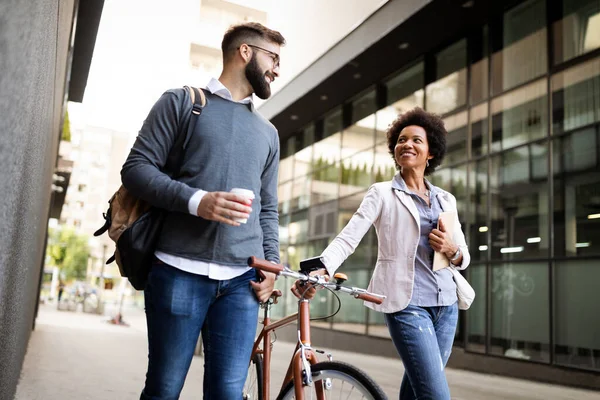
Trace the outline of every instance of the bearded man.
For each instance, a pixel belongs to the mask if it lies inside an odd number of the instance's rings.
[[[167,212],[144,293],[148,331],[149,357],[145,385],[140,399],[178,399],[183,387],[200,332],[202,336],[205,361],[203,399],[241,399],[256,329],[259,303],[267,300],[273,291],[275,275],[267,273],[258,274],[247,266],[247,257],[254,255],[279,263],[277,182],[279,158],[279,140],[276,128],[256,111],[253,104],[253,93],[263,100],[271,96],[270,84],[279,76],[279,52],[285,40],[281,34],[258,23],[246,23],[229,28],[222,41],[223,69],[219,78],[210,80],[204,91],[206,103],[191,135],[186,138],[179,173],[172,178],[163,172],[169,153],[175,142],[183,116],[192,106],[186,89],[175,89],[165,92],[152,108],[121,171],[123,185],[134,195]],[[253,191],[254,198],[230,192],[234,187]]]

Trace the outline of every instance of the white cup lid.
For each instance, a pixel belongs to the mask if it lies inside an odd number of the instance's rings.
[[[240,188],[234,188],[229,192],[236,194],[237,194],[253,199],[255,198],[253,191],[251,190]]]

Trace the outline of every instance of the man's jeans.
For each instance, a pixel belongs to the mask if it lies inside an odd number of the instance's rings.
[[[456,303],[450,306],[430,307],[421,307],[410,305],[406,308],[398,312],[384,315],[392,340],[403,362],[405,370],[400,390],[399,400],[450,400],[450,394],[444,371],[452,349],[458,318],[458,307]]]
[[[251,270],[240,276],[230,280],[218,281],[204,276],[188,273],[156,261],[151,270],[145,292],[145,300],[149,347],[149,360],[145,386],[141,396],[141,400],[171,400],[179,398],[193,355],[201,328],[204,350],[204,380],[203,391],[205,400],[241,399],[257,325],[259,304],[250,285],[250,280],[256,280],[256,270]]]

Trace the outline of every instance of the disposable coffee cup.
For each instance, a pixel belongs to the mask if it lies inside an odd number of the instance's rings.
[[[237,188],[232,188],[230,192],[247,198],[251,201],[254,200],[255,196],[253,192],[253,191],[247,189]],[[233,218],[234,221],[244,224],[247,223],[247,218]]]

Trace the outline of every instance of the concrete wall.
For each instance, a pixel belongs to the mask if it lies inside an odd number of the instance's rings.
[[[37,300],[41,266],[44,254],[45,236],[51,195],[50,186],[56,160],[67,72],[69,40],[73,18],[75,0],[3,0],[0,4],[0,109],[2,113],[0,120],[0,181],[2,189],[0,204],[0,361],[0,399],[13,399],[33,323]]]

